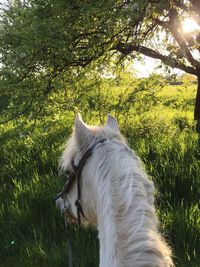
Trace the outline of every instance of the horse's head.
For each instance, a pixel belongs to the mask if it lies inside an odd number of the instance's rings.
[[[105,127],[99,126],[89,126],[84,123],[79,114],[78,113],[75,120],[74,131],[66,146],[61,158],[60,165],[61,170],[65,173],[68,173],[72,180],[70,186],[68,186],[67,195],[65,199],[59,198],[57,201],[57,206],[61,209],[61,213],[66,209],[69,218],[71,222],[78,220],[77,211],[77,200],[80,201],[84,215],[81,215],[81,221],[93,223],[96,224],[97,220],[97,215],[96,190],[97,190],[95,182],[99,168],[101,167],[99,163],[104,160],[105,155],[100,147],[108,140],[114,140],[125,143],[120,133],[117,121],[110,115],[108,115],[107,122]],[[77,178],[80,178],[80,188],[77,184]],[[82,193],[79,200],[78,192],[79,188]],[[91,154],[86,159],[86,155],[90,149]],[[76,174],[76,168],[77,166],[81,168]],[[81,167],[80,166],[82,161],[83,163]]]
[[[61,157],[60,166],[63,171],[69,173],[68,181],[65,185],[57,201],[57,206],[64,211],[68,222],[77,222],[80,216],[83,223],[90,223],[98,225],[100,244],[100,266],[164,266],[168,267],[173,265],[170,255],[170,250],[163,240],[157,229],[157,220],[153,203],[153,199],[154,187],[143,169],[140,161],[133,151],[128,147],[120,133],[117,122],[113,117],[109,115],[105,127],[95,126],[89,126],[84,123],[78,114],[75,120],[74,131]]]

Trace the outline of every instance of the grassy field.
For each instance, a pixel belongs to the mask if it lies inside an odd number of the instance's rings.
[[[162,232],[168,237],[168,241],[173,250],[176,267],[200,267],[200,208],[199,204],[200,194],[200,149],[198,139],[193,121],[193,111],[195,91],[195,86],[188,83],[178,86],[163,85],[158,88],[156,81],[152,83],[148,94],[144,91],[142,86],[149,86],[149,80],[139,84],[141,91],[126,91],[126,84],[118,83],[111,88],[108,82],[102,84],[79,101],[86,121],[98,124],[108,111],[118,117],[121,128],[130,145],[144,161],[147,171],[155,183],[157,189],[156,204]],[[55,207],[53,197],[63,183],[66,177],[59,177],[57,167],[59,158],[65,142],[71,131],[73,124],[74,112],[66,109],[59,112],[55,107],[49,116],[44,116],[36,125],[33,132],[31,121],[24,124],[19,120],[0,127],[0,160],[1,164],[0,189],[0,267],[57,267],[66,266],[66,240],[63,220]],[[74,226],[72,228],[74,259],[74,266],[87,267],[93,267],[98,266],[98,247],[97,232],[93,229],[84,230]],[[108,88],[114,93],[108,98]],[[72,102],[77,100],[70,95]],[[80,96],[78,91],[76,97]]]

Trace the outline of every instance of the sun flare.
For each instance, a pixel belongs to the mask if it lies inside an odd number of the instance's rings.
[[[182,28],[183,32],[187,33],[191,33],[196,31],[200,31],[200,27],[197,23],[193,18],[189,18],[185,19],[182,23]]]

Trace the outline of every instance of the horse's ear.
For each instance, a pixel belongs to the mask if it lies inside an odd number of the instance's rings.
[[[74,127],[76,141],[80,149],[86,145],[87,145],[91,142],[92,136],[90,129],[88,127],[83,121],[80,114],[78,112],[75,119],[75,129]]]
[[[117,120],[109,114],[108,113],[106,125],[105,127],[108,127],[117,132],[119,132],[119,128]]]

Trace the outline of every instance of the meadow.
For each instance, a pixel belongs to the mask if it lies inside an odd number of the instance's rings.
[[[193,120],[193,113],[196,85],[185,78],[182,85],[169,85],[159,77],[153,76],[148,79],[135,79],[126,73],[117,78],[105,79],[94,79],[76,82],[71,89],[67,88],[59,93],[54,92],[49,98],[45,108],[35,120],[29,115],[25,120],[21,118],[0,126],[0,160],[1,164],[0,187],[0,267],[56,267],[66,266],[66,237],[63,218],[55,207],[53,198],[65,181],[65,177],[59,175],[58,166],[59,157],[66,141],[72,131],[74,116],[77,110],[81,110],[84,120],[89,124],[99,124],[105,121],[107,112],[118,118],[121,130],[130,145],[142,159],[149,175],[154,182],[157,190],[156,195],[156,201],[157,213],[161,222],[160,227],[172,248],[174,256],[174,261],[177,267],[200,267],[200,208],[199,204],[200,194],[200,148],[199,137],[195,130],[195,124]],[[75,267],[98,267],[98,242],[96,229],[81,229],[77,226],[71,226],[71,232]]]

